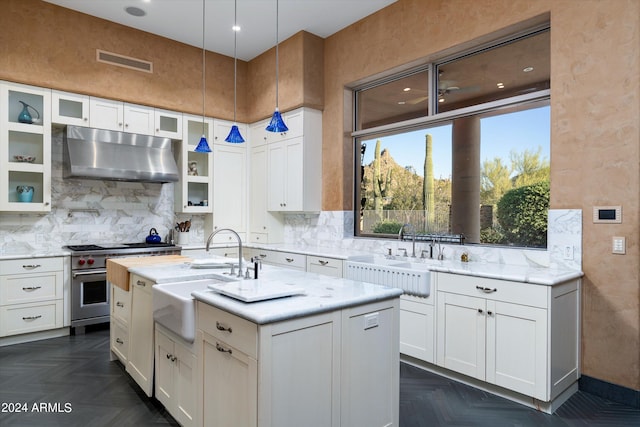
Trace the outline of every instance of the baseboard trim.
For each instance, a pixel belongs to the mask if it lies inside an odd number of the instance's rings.
[[[0,347],[17,344],[40,340],[53,338],[70,335],[70,328],[68,327],[61,328],[43,331],[22,334],[9,336],[0,338]]]
[[[583,374],[579,380],[579,390],[601,397],[608,400],[635,408],[640,409],[640,390],[636,390],[587,376]]]

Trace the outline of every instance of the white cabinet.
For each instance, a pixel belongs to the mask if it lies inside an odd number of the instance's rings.
[[[269,186],[268,181],[268,166],[266,136],[261,136],[264,129],[261,122],[257,129],[252,128],[250,131],[250,145],[251,143],[249,163],[250,167],[249,190],[249,242],[254,243],[280,243],[284,241],[284,221],[281,213],[268,211]],[[259,143],[254,145],[254,141]]]
[[[437,365],[546,402],[551,401],[578,379],[579,373],[579,280],[555,286],[538,285],[442,273],[437,273],[438,300],[437,305]]]
[[[63,258],[26,258],[11,260],[0,260],[0,337],[43,331],[64,327],[64,308]]]
[[[213,222],[205,224],[205,235],[222,228],[230,228],[237,232],[245,243],[246,242],[247,214],[247,152],[246,143],[228,143],[224,141],[233,123],[215,119],[214,124],[214,142],[212,146],[213,166],[213,181],[215,188],[213,195]],[[235,242],[235,238],[227,233],[219,233],[214,238],[213,243]]]
[[[195,394],[194,372],[196,368],[196,357],[193,351],[193,345],[185,342],[163,326],[156,323],[155,328],[155,396],[165,407],[172,416],[184,427],[195,426],[196,403]]]
[[[284,267],[300,271],[306,271],[307,264],[306,255],[295,253],[275,251],[274,250],[254,249],[254,256],[258,257],[266,264]]]
[[[183,136],[181,144],[174,152],[180,176],[180,181],[174,185],[175,194],[174,196],[176,212],[187,213],[212,213],[213,183],[213,159],[211,153],[200,153],[194,151],[198,144],[202,135],[206,135],[209,145],[213,150],[213,119],[205,118],[203,123],[203,117],[184,114],[183,119]]]
[[[428,297],[419,297],[408,295],[402,295],[400,298],[400,353],[424,361],[431,363],[435,363],[435,333],[436,323],[435,314],[434,299],[433,294]]]
[[[112,354],[111,360],[114,360],[114,355],[125,367],[127,366],[129,349],[129,336],[131,309],[131,292],[126,291],[114,284],[110,283],[111,296],[110,301],[110,347]]]
[[[197,301],[197,335],[196,340],[199,371],[197,381],[202,426],[318,427],[337,426],[397,426],[399,397],[398,310],[397,300],[389,300],[270,324],[258,325],[227,312]],[[389,343],[381,347],[380,342]]]
[[[129,339],[128,358],[126,370],[147,395],[151,397],[153,390],[153,372],[154,350],[152,288],[154,282],[134,274],[130,274],[131,310],[129,330]]]
[[[47,212],[51,210],[51,90],[6,82],[0,82],[0,211],[33,212]],[[19,117],[25,107],[31,119],[26,114],[20,121]]]
[[[140,105],[131,104],[113,100],[91,97],[89,102],[90,106],[89,111],[90,112],[89,121],[90,127],[138,134],[151,135],[155,135],[155,115],[154,108]]]
[[[90,96],[54,90],[52,90],[51,108],[52,110],[52,123],[59,124],[81,126],[85,127],[89,125]]]
[[[306,258],[306,271],[335,277],[343,277],[343,261],[340,259],[325,257],[314,256],[308,255]]]
[[[176,140],[181,140],[183,137],[182,127],[183,123],[182,113],[155,108],[154,111],[154,119],[155,127],[154,136],[169,138]]]
[[[304,108],[296,111],[294,117],[299,118],[289,124],[290,132],[268,139],[267,150],[268,174],[268,210],[272,211],[293,212],[317,212],[321,210],[322,150],[322,112],[312,109]]]
[[[288,131],[284,132],[270,132],[266,131],[266,127],[271,119],[267,120],[263,123],[263,129],[265,129],[265,134],[267,143],[273,143],[301,136],[304,136],[305,132],[306,121],[312,120],[309,116],[310,113],[304,113],[312,110],[305,108],[300,108],[288,112],[282,113],[283,120],[288,128]]]

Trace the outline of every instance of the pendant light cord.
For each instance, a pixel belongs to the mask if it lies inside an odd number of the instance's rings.
[[[278,23],[279,11],[279,4],[278,0],[276,0],[276,110],[278,110],[278,96],[279,74],[279,39]]]
[[[205,93],[206,89],[205,80],[206,68],[205,45],[205,0],[203,0],[203,12],[202,17],[203,15],[202,36],[202,70],[202,116],[203,132],[203,136],[205,133],[205,129],[204,125],[205,121],[204,117],[205,115]]]
[[[235,0],[234,5],[234,64],[234,125],[236,122],[236,116],[237,94],[237,31],[238,33],[237,24],[237,0]]]

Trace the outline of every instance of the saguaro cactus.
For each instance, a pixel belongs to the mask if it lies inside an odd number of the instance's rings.
[[[376,142],[373,165],[374,169],[373,173],[374,209],[377,217],[380,222],[383,218],[382,211],[383,213],[383,198],[387,196],[387,193],[390,188],[391,178],[391,168],[388,169],[385,179],[382,178],[381,169],[381,156],[380,147],[381,143],[379,139]]]
[[[435,203],[434,180],[433,174],[432,135],[427,133],[425,136],[425,157],[424,168],[423,191],[423,204],[425,212],[425,216],[424,231],[426,232],[433,223],[435,218]]]

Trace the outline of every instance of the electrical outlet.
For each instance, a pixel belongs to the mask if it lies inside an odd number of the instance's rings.
[[[564,247],[563,254],[563,259],[568,260],[572,260],[574,259],[574,255],[573,246],[569,245],[565,245]]]
[[[615,254],[626,254],[626,238],[621,236],[614,236],[612,239],[612,253]]]

